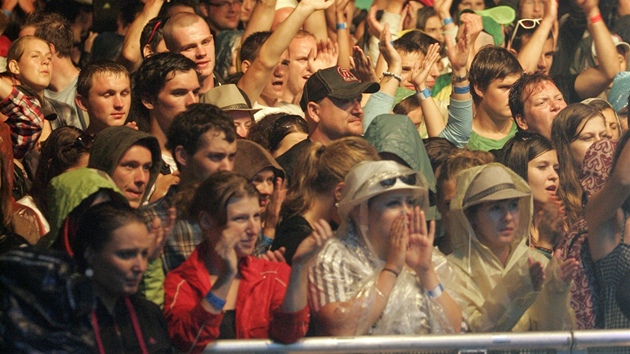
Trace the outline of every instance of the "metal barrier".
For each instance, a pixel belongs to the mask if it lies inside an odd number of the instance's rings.
[[[589,351],[612,353],[630,353],[630,329],[625,330],[605,330],[583,331],[508,333],[487,333],[452,335],[396,336],[327,337],[318,337],[306,338],[294,344],[284,345],[267,340],[219,340],[207,346],[204,353],[359,353],[463,353],[469,354],[502,351],[561,353],[585,353]]]

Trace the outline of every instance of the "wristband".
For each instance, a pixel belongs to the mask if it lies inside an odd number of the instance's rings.
[[[395,74],[391,72],[386,71],[382,73],[383,76],[388,77],[392,77],[400,82],[402,82],[402,77],[399,75]]]
[[[214,307],[220,310],[221,310],[225,307],[226,301],[213,294],[212,292],[208,292],[205,297],[206,300]]]
[[[601,13],[600,13],[596,15],[591,17],[589,20],[591,24],[593,24],[603,20]]]
[[[12,15],[12,11],[4,9],[2,11],[9,19]]]
[[[451,24],[455,23],[454,22],[452,17],[447,17],[442,20],[443,25],[445,26]]]
[[[470,93],[470,85],[468,85],[461,87],[453,86],[453,92],[456,94],[465,94]]]
[[[444,289],[441,283],[437,283],[439,284],[432,290],[427,290],[427,294],[431,299],[435,299],[442,295]]]
[[[416,93],[420,95],[420,99],[423,100],[428,98],[431,97],[431,91],[428,87],[424,87],[426,88],[421,91],[417,91]]]
[[[343,30],[347,29],[347,24],[345,23],[337,23],[336,25],[336,29],[339,30]]]
[[[397,278],[399,275],[399,273],[389,268],[383,268],[382,271],[387,271],[393,273]]]

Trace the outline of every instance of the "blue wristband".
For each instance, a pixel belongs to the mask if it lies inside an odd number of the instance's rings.
[[[431,299],[435,299],[442,295],[444,289],[441,283],[437,283],[439,284],[432,290],[427,290],[427,294]]]
[[[430,89],[428,87],[424,87],[426,88],[421,91],[417,91],[416,93],[420,95],[420,99],[423,100],[428,98],[431,97],[432,94]]]
[[[337,30],[343,30],[347,29],[347,24],[345,23],[337,23],[336,26]]]
[[[222,299],[210,292],[208,292],[205,297],[206,300],[214,307],[220,310],[221,310],[225,307],[226,301]]]
[[[4,9],[2,11],[9,19],[12,15],[12,11]]]
[[[454,22],[452,17],[447,17],[442,20],[443,25],[445,26],[451,24],[455,23]]]
[[[453,86],[453,92],[456,94],[465,94],[470,93],[470,85],[468,85],[461,87]]]

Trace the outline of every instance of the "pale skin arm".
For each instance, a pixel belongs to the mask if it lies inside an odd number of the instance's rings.
[[[304,30],[305,30],[314,35],[318,42],[325,41],[329,40],[327,31],[325,26],[322,26],[323,23],[325,23],[325,14],[323,10],[318,10],[313,13],[305,20],[304,25]]]
[[[399,53],[394,48],[391,42],[392,38],[388,24],[386,24],[381,32],[379,46],[380,53],[375,71],[376,77],[381,77],[380,86],[380,92],[384,93],[391,96],[395,96],[396,90],[399,86],[400,82],[392,76],[383,76],[383,71],[388,71],[401,76],[402,68],[402,61]]]
[[[144,26],[153,18],[157,17],[161,8],[164,3],[164,0],[147,0],[142,10],[131,24],[128,29],[125,36],[119,62],[127,68],[130,72],[134,72],[140,65],[142,61],[142,57],[141,52],[144,48],[140,48],[140,39]]]
[[[439,49],[440,51],[440,44],[434,43],[429,46],[427,54],[421,64],[415,62],[411,80],[417,92],[419,92],[427,88],[425,82],[432,68],[440,58]],[[420,106],[422,110],[423,116],[429,138],[430,137],[436,136],[446,127],[440,111],[432,97],[428,97],[420,100]]]
[[[515,53],[519,62],[522,67],[524,72],[533,73],[537,71],[539,60],[543,54],[544,45],[548,38],[548,37],[557,18],[558,8],[558,4],[556,0],[544,0],[545,6],[545,12],[540,24],[531,36],[527,42],[523,45],[518,53]]]
[[[164,246],[174,226],[176,219],[176,208],[169,208],[167,212],[167,218],[163,224],[161,220],[158,216],[153,220],[149,226],[149,235],[154,241],[152,249],[149,253],[149,259],[154,260],[160,257]]]
[[[256,3],[249,20],[243,34],[241,38],[241,43],[248,37],[252,34],[256,32],[263,31],[269,31],[273,23],[274,14],[275,12],[276,0],[261,0]]]
[[[316,10],[322,10],[327,8],[333,4],[333,0],[302,0],[298,5],[282,24],[278,27],[261,47],[258,56],[247,70],[244,75],[239,81],[237,85],[246,93],[251,102],[257,101],[274,68],[278,63],[283,53],[288,47],[293,37],[301,27],[305,19]],[[255,22],[250,20],[250,23]]]
[[[314,229],[310,236],[300,243],[292,260],[292,264],[289,282],[285,296],[280,308],[281,312],[290,313],[302,310],[307,304],[308,270],[310,262],[317,253],[324,245],[329,238],[333,237],[333,232],[327,221],[321,219],[313,225]]]
[[[350,33],[349,35],[350,26],[349,21],[346,17],[345,9],[349,2],[349,0],[335,0],[335,13],[336,23],[342,23],[346,24],[346,29],[340,29],[336,30],[337,38],[337,42],[339,46],[339,50],[338,65],[347,69],[350,69]]]
[[[238,272],[238,258],[234,248],[241,238],[241,234],[226,227],[222,232],[220,237],[214,248],[214,254],[206,256],[209,257],[216,257],[221,260],[221,269],[216,280],[212,285],[210,292],[220,299],[226,299],[228,295],[231,285]],[[213,306],[205,297],[201,300],[202,306],[205,310],[213,314],[221,314],[224,309]]]
[[[586,15],[588,25],[587,27],[593,39],[599,63],[598,67],[592,67],[579,74],[575,83],[575,89],[579,97],[583,99],[597,96],[606,89],[620,70],[619,62],[616,55],[616,48],[611,38],[611,35],[604,21],[600,20],[592,24],[590,19],[601,14],[598,5],[598,0],[578,0],[577,2],[583,9]]]
[[[623,212],[619,209],[626,199],[630,197],[630,157],[630,144],[626,144],[623,148],[620,154],[619,159],[607,182],[600,191],[593,195],[589,200],[585,208],[585,218],[587,222],[589,230],[589,248],[593,262],[603,258],[611,252],[616,246],[620,238],[620,222],[625,222]]]

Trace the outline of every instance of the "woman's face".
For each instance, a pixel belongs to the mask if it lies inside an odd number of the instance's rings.
[[[134,221],[114,230],[109,241],[101,251],[95,255],[93,260],[88,259],[94,274],[92,279],[96,286],[113,298],[132,295],[137,292],[142,277],[147,268],[149,251],[152,241],[149,237],[147,227],[142,223]]]
[[[24,45],[24,51],[17,64],[17,69],[11,68],[12,72],[19,76],[21,83],[36,90],[42,90],[50,84],[51,76],[51,60],[52,58],[49,46],[42,40],[33,39],[27,41]]]
[[[251,182],[255,186],[259,193],[260,211],[262,213],[265,211],[269,202],[271,194],[274,192],[275,174],[271,168],[264,168],[253,177]]]
[[[381,259],[385,259],[387,251],[389,247],[390,230],[394,220],[402,214],[409,216],[413,211],[413,209],[417,202],[409,190],[400,189],[383,193],[371,199],[368,204],[368,238],[374,249]]]
[[[228,204],[227,211],[227,221],[225,228],[235,232],[240,235],[240,240],[235,246],[235,251],[238,257],[245,257],[252,254],[258,235],[261,230],[261,215],[258,197],[244,197],[235,199]]]
[[[520,214],[519,207],[518,198],[486,202],[478,205],[477,210],[474,214],[469,217],[469,220],[477,237],[480,242],[489,248],[495,253],[505,250],[511,243],[515,237],[515,233],[519,228],[519,218]]]
[[[570,150],[576,170],[580,170],[587,150],[593,143],[606,138],[611,138],[608,134],[604,120],[600,115],[598,115],[583,120],[583,121],[579,126],[577,130],[579,132],[570,144]]]
[[[550,197],[556,196],[556,193],[559,186],[559,179],[557,171],[559,166],[556,150],[549,150],[537,156],[528,162],[527,175],[528,173],[528,183],[532,191],[534,203],[541,206],[547,202]]]
[[[443,43],[444,39],[441,22],[439,16],[432,16],[427,19],[425,25],[424,31],[429,35],[441,43]]]

